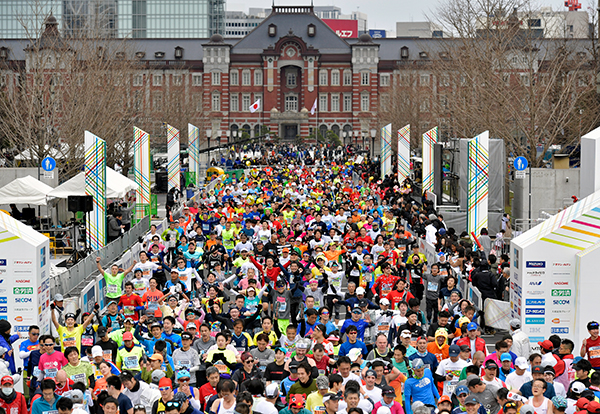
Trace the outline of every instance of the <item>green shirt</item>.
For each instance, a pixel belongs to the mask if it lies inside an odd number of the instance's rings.
[[[229,230],[223,229],[221,233],[221,235],[223,239],[223,245],[226,249],[230,250],[234,248],[234,240],[236,232],[236,231],[233,227]]]
[[[87,387],[89,387],[89,377],[94,375],[94,369],[90,363],[80,361],[80,363],[76,366],[72,366],[70,363],[63,367],[63,369],[69,378],[75,382],[79,382],[83,384]]]
[[[122,284],[125,274],[123,273],[119,273],[115,276],[112,275],[112,273],[105,271],[104,274],[104,278],[107,285],[106,288],[106,297],[114,299],[119,299],[122,295]]]

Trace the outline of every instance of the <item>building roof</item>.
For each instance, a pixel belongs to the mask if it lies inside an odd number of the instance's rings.
[[[346,54],[351,52],[350,46],[345,40],[340,38],[335,32],[313,13],[312,7],[275,6],[271,14],[258,26],[232,48],[231,54],[252,54],[261,53],[270,45],[274,46],[280,38],[288,34],[292,34],[302,38],[310,46],[324,54]],[[312,37],[307,36],[308,24],[315,24],[316,35]],[[269,37],[268,30],[271,24],[277,25],[277,36]]]

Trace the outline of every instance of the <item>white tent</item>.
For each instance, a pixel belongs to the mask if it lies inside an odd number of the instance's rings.
[[[0,205],[13,204],[18,204],[47,205],[47,195],[54,189],[29,175],[21,178],[18,178],[1,188],[0,189]]]
[[[107,185],[106,198],[123,198],[130,191],[135,190],[139,187],[135,182],[126,177],[107,166],[106,173]],[[50,191],[49,195],[53,197],[66,199],[69,196],[85,195],[85,172],[81,172],[74,177]]]

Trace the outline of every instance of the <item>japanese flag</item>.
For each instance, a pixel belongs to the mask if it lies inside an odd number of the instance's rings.
[[[250,112],[253,113],[260,109],[260,99],[257,100],[257,101],[253,103],[250,107]]]
[[[314,103],[311,109],[311,115],[314,115],[316,111],[317,107],[317,99],[315,99]]]

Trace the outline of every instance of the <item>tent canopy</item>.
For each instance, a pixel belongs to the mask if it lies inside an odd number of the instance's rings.
[[[47,205],[47,195],[54,189],[31,176],[26,176],[21,178],[18,178],[1,188],[0,189],[0,205],[11,204],[20,204]]]
[[[138,189],[138,185],[133,181],[109,167],[106,168],[106,179],[107,183],[106,198],[123,198],[130,191]],[[81,172],[74,177],[50,191],[49,195],[53,197],[66,199],[69,196],[81,196],[85,195],[85,172]]]

